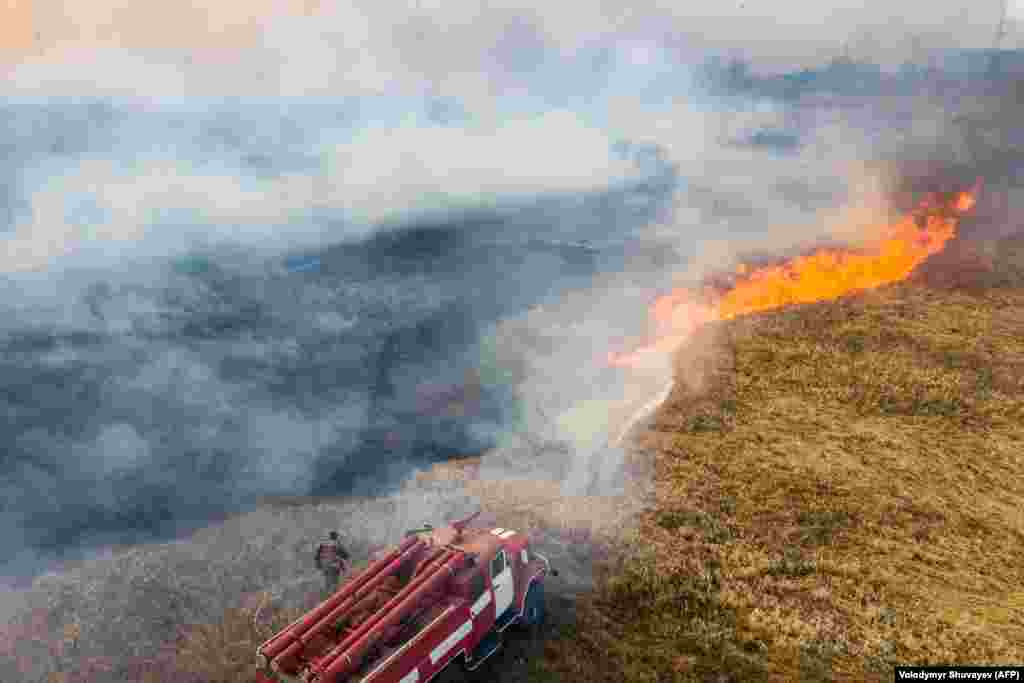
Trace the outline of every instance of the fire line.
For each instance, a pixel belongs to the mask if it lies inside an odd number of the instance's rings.
[[[608,364],[619,367],[637,367],[653,355],[659,356],[673,352],[698,328],[708,322],[733,319],[747,314],[832,299],[904,280],[927,258],[941,251],[955,235],[961,217],[975,207],[980,187],[980,178],[971,189],[951,195],[929,195],[908,215],[878,230],[878,237],[865,247],[858,249],[821,249],[777,265],[756,268],[743,264],[737,268],[737,280],[729,289],[709,302],[701,300],[692,290],[681,288],[657,298],[649,308],[654,330],[651,340],[630,351],[609,353]]]

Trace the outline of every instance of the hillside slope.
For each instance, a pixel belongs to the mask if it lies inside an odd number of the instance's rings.
[[[549,643],[535,673],[538,680],[641,681],[739,680],[889,680],[894,662],[1010,663],[1024,661],[1024,507],[1024,239],[957,248],[977,267],[950,270],[950,263],[928,266],[908,282],[848,298],[749,317],[705,328],[679,356],[678,377],[703,376],[695,387],[680,383],[637,441],[637,457],[654,463],[655,492],[628,551],[607,565],[597,592],[579,606],[577,624]]]

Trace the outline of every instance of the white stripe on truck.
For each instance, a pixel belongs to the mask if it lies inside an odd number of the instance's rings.
[[[447,608],[415,636],[411,639],[406,641],[398,650],[393,653],[376,667],[362,679],[362,683],[367,683],[372,680],[390,664],[400,657],[417,642],[431,631],[435,625],[450,614],[456,607],[452,605]],[[418,677],[418,670],[416,674]]]
[[[486,590],[474,603],[471,607],[471,613],[473,617],[478,616],[490,603],[492,598],[492,594],[491,590]]]
[[[414,669],[414,670],[402,678],[400,679],[399,683],[418,683],[419,679],[419,673],[418,669]]]
[[[467,620],[454,632],[434,649],[430,652],[431,663],[435,665],[462,640],[472,631],[472,620]]]

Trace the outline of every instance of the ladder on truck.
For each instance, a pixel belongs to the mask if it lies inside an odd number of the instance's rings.
[[[340,590],[259,647],[258,653],[264,667],[287,680],[298,679],[312,683],[343,683],[373,664],[399,641],[410,636],[420,616],[437,607],[449,597],[445,590],[448,579],[468,564],[469,558],[461,549],[434,545],[414,535],[346,582]]]

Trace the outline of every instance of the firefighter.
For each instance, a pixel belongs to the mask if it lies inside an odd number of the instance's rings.
[[[340,542],[338,532],[332,530],[329,534],[329,540],[320,544],[316,549],[315,562],[317,569],[323,573],[325,582],[324,587],[325,594],[329,595],[336,591],[343,571],[347,570],[350,555]]]

